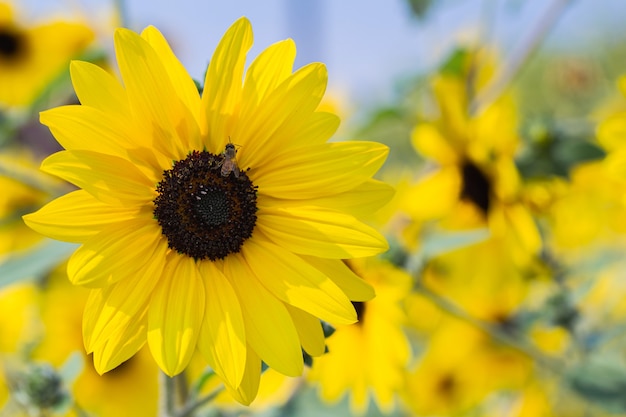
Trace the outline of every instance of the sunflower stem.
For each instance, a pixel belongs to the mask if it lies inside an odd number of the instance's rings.
[[[498,99],[519,73],[524,64],[537,49],[541,42],[555,25],[557,21],[572,0],[554,0],[543,16],[539,20],[529,36],[508,62],[493,79],[493,81],[480,91],[470,105],[470,113],[474,115],[479,115],[491,104]]]
[[[195,411],[205,404],[209,403],[219,395],[224,389],[224,385],[221,385],[212,392],[204,397],[194,401],[188,402],[174,417],[193,417]]]
[[[128,27],[128,16],[127,11],[126,4],[125,0],[114,0],[115,8],[118,14],[119,21],[119,25],[122,27]]]
[[[187,400],[188,394],[188,390],[185,373],[181,373],[173,377],[171,377],[160,371],[159,389],[160,387],[159,406],[158,417],[174,417],[178,415],[177,410],[180,409]]]
[[[533,359],[538,364],[558,374],[562,374],[566,365],[559,359],[548,356],[534,345],[517,334],[511,334],[504,331],[495,325],[481,320],[473,316],[450,300],[438,294],[427,288],[423,284],[419,283],[413,286],[415,290],[420,293],[442,310],[470,324],[489,335],[492,339],[518,351]]]

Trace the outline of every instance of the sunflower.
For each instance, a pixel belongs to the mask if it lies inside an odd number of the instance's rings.
[[[58,21],[34,25],[30,25],[16,18],[13,10],[8,3],[0,2],[0,106],[21,106],[28,105],[66,66],[69,61],[87,48],[94,38],[94,33],[89,27],[83,24]]]
[[[529,263],[541,248],[541,239],[533,218],[523,203],[521,193],[521,179],[514,162],[514,157],[519,145],[516,108],[510,96],[504,96],[476,116],[468,113],[471,98],[467,91],[467,81],[460,75],[440,74],[434,78],[432,85],[438,106],[439,118],[418,124],[412,134],[413,145],[418,153],[433,162],[436,167],[429,172],[407,192],[402,209],[416,221],[438,220],[445,229],[464,229],[489,227],[491,234],[503,239],[520,264]]]
[[[41,118],[65,150],[46,158],[41,168],[82,188],[56,200],[24,218],[27,224],[47,237],[83,244],[68,261],[68,276],[72,283],[92,288],[84,313],[83,331],[86,350],[93,353],[96,370],[103,374],[130,358],[147,342],[155,361],[168,376],[183,372],[197,347],[237,401],[251,403],[258,388],[262,361],[287,376],[300,375],[303,369],[302,348],[313,357],[324,353],[325,342],[319,318],[335,325],[354,323],[358,318],[350,300],[363,301],[373,298],[373,289],[349,271],[340,259],[373,255],[388,249],[384,237],[353,215],[364,191],[387,197],[389,187],[371,178],[383,163],[389,150],[381,144],[365,142],[326,143],[339,125],[338,116],[316,110],[326,89],[327,73],[324,64],[312,63],[292,72],[296,49],[292,40],[284,40],[265,49],[243,74],[246,54],[253,42],[250,22],[242,17],[229,28],[217,47],[207,71],[202,96],[158,29],[149,26],[140,35],[123,28],[115,32],[115,50],[123,84],[101,68],[85,62],[73,62],[70,68],[73,84],[82,105],[64,106],[41,113]]]
[[[371,395],[380,409],[387,413],[393,411],[395,395],[399,392],[403,382],[404,369],[408,364],[410,353],[408,340],[402,329],[406,321],[405,314],[401,307],[401,302],[408,296],[411,286],[411,279],[409,275],[387,263],[372,258],[347,261],[349,266],[360,276],[375,288],[377,295],[375,299],[365,302],[354,302],[359,318],[358,323],[338,327],[328,339],[327,344],[329,352],[324,356],[315,359],[308,377],[312,381],[319,383],[320,395],[324,401],[335,402],[345,393],[350,393],[352,411],[363,414],[367,409]]]

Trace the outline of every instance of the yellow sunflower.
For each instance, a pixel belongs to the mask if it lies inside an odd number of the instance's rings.
[[[402,329],[406,321],[405,314],[401,307],[401,302],[408,296],[411,286],[411,279],[409,275],[387,263],[371,258],[347,261],[350,267],[376,290],[377,295],[375,299],[365,302],[354,303],[359,316],[359,322],[351,325],[339,326],[327,341],[328,353],[319,358],[315,358],[308,378],[319,383],[320,396],[325,400],[332,402],[339,400],[344,393],[350,393],[351,407],[357,413],[366,412],[371,396],[383,412],[391,412],[394,406],[394,399],[403,384],[403,375],[410,356],[409,343]]]
[[[0,106],[21,106],[28,105],[61,71],[66,69],[69,60],[76,56],[87,48],[94,38],[94,33],[89,27],[83,24],[58,21],[33,25],[17,20],[12,8],[8,3],[0,2]]]
[[[349,271],[340,259],[367,256],[386,250],[388,244],[378,232],[358,220],[348,208],[357,206],[363,191],[388,195],[386,187],[371,178],[385,160],[388,148],[374,142],[326,143],[340,122],[334,114],[317,111],[328,81],[325,65],[316,62],[292,72],[296,49],[292,40],[279,41],[262,52],[243,75],[246,54],[253,42],[250,22],[242,17],[225,33],[208,67],[202,96],[160,32],[150,26],[139,35],[124,28],[115,32],[115,49],[123,84],[101,68],[85,62],[71,63],[72,82],[82,105],[66,106],[43,112],[41,118],[66,150],[48,157],[41,168],[82,188],[56,200],[24,219],[29,226],[50,237],[83,244],[69,260],[68,271],[71,282],[92,288],[84,313],[83,331],[86,349],[94,354],[95,368],[102,374],[130,358],[146,343],[160,368],[171,377],[185,369],[197,347],[239,402],[251,403],[258,388],[262,360],[277,371],[290,376],[300,375],[303,368],[302,348],[311,355],[322,355],[325,342],[319,318],[335,325],[354,323],[358,318],[350,300],[364,301],[373,297],[373,289]]]
[[[437,167],[426,174],[424,178],[407,191],[402,209],[417,222],[428,220],[440,220],[444,228],[453,229],[488,227],[492,234],[503,239],[520,264],[528,262],[530,256],[537,254],[541,246],[541,238],[530,212],[523,204],[521,196],[521,180],[513,158],[519,145],[516,108],[510,96],[504,96],[475,117],[468,112],[470,97],[467,91],[466,80],[459,76],[441,74],[432,81],[440,115],[438,119],[419,124],[414,130],[412,136],[413,144],[418,153],[434,162]]]

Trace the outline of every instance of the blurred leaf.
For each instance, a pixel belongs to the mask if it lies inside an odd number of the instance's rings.
[[[432,6],[434,2],[433,0],[406,0],[410,8],[411,12],[413,16],[419,19],[424,19],[426,16],[429,10]]]
[[[41,191],[54,195],[59,196],[64,194],[71,190],[71,186],[39,170],[38,167],[26,165],[15,159],[13,155],[8,154],[0,155],[0,176],[8,177],[22,183]]]
[[[612,361],[607,358],[597,358],[585,363],[579,364],[566,374],[566,379],[574,391],[591,402],[596,404],[610,412],[621,413],[626,412],[626,368],[616,360]]]
[[[464,48],[455,48],[448,57],[442,64],[439,69],[440,73],[457,77],[465,77],[465,73],[467,69],[467,65],[470,55],[468,50]]]
[[[464,231],[451,233],[447,232],[440,232],[427,238],[423,243],[422,252],[426,258],[432,258],[439,255],[477,243],[489,238],[489,229],[476,229],[474,230]]]
[[[84,361],[82,352],[75,351],[71,353],[58,371],[61,378],[66,386],[69,387],[74,383],[80,374],[83,370],[84,366]]]
[[[571,169],[582,163],[600,159],[605,156],[605,152],[598,146],[587,139],[593,135],[585,130],[571,132],[555,126],[553,121],[541,122],[534,121],[529,123],[526,134],[529,140],[523,153],[517,158],[516,163],[520,172],[524,178],[538,178],[556,176],[568,178]]]
[[[0,289],[6,286],[17,282],[35,279],[42,276],[67,259],[73,251],[77,250],[77,244],[47,239],[43,242],[30,250],[12,254],[4,258],[0,264]]]
[[[485,228],[466,231],[454,232],[439,232],[428,236],[423,240],[421,250],[414,256],[409,258],[407,265],[407,271],[416,271],[421,270],[426,262],[435,257],[452,251],[458,249],[478,243],[486,239],[490,236],[489,230]]]

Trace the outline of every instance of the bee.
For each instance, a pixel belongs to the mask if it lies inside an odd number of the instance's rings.
[[[223,159],[218,166],[222,166],[220,172],[222,176],[227,177],[232,171],[237,179],[238,178],[240,171],[237,164],[236,157],[237,150],[234,144],[229,143],[225,145],[225,149],[222,154]]]

